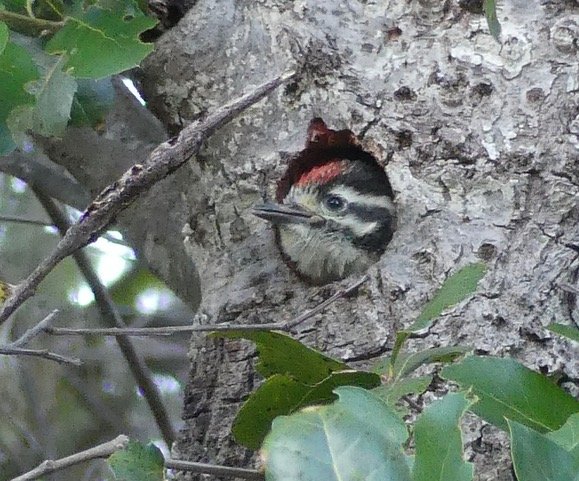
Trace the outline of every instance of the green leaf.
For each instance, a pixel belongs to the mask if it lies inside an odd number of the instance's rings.
[[[306,409],[290,416],[282,416],[275,419],[270,433],[263,443],[262,456],[264,460],[266,481],[410,481],[409,458],[404,454],[402,446],[407,438],[406,427],[400,418],[384,403],[370,392],[359,388],[345,387],[336,390],[339,400],[330,405]]]
[[[233,339],[246,339],[256,343],[260,358],[256,368],[259,373],[266,378],[275,374],[282,374],[291,376],[298,381],[308,385],[312,385],[326,379],[332,372],[350,370],[349,366],[343,362],[332,359],[315,350],[308,347],[286,335],[270,331],[253,331],[232,330],[213,333],[212,336]]]
[[[499,22],[498,22],[496,10],[496,0],[483,0],[483,8],[491,36],[499,43],[499,39],[501,32],[501,27]]]
[[[424,307],[413,326],[414,330],[420,330],[425,328],[446,309],[457,304],[465,299],[471,294],[475,292],[478,284],[486,272],[486,265],[483,263],[474,263],[464,267],[449,277],[444,283],[435,295]]]
[[[431,348],[407,355],[399,355],[394,363],[393,370],[395,377],[399,379],[406,376],[423,365],[436,362],[449,363],[464,355],[472,350],[471,348],[456,346],[444,347]]]
[[[112,470],[117,481],[163,481],[164,458],[160,450],[152,443],[145,445],[138,442],[130,441],[128,445],[124,450],[118,451],[109,457],[108,462]]]
[[[518,481],[579,481],[579,456],[575,456],[544,435],[515,421],[507,420],[511,435],[511,447],[513,464]]]
[[[44,77],[38,81],[30,82],[26,85],[26,89],[36,97],[36,104],[32,106],[22,107],[13,111],[9,117],[8,124],[13,133],[31,130],[43,136],[62,136],[68,124],[73,97],[77,87],[76,81],[62,70],[67,59],[61,57],[47,70]]]
[[[451,393],[431,404],[422,414],[417,421],[414,429],[416,450],[412,481],[473,481],[473,464],[463,461],[463,446],[459,422],[467,408],[474,402],[467,399],[464,393]]]
[[[26,14],[26,0],[2,0],[0,5],[0,9],[4,9],[8,11],[17,13]]]
[[[8,42],[9,38],[9,31],[8,27],[4,22],[0,22],[0,55],[2,54]]]
[[[388,384],[382,385],[372,390],[372,392],[381,398],[390,406],[398,411],[399,409],[396,405],[401,397],[412,394],[416,394],[423,393],[428,387],[432,381],[432,376],[420,376],[422,377],[403,378]]]
[[[551,323],[546,328],[555,333],[559,334],[572,340],[579,343],[579,329],[574,326],[557,323]]]
[[[440,315],[444,310],[459,303],[475,291],[479,282],[486,272],[486,265],[483,263],[474,263],[464,267],[448,278],[434,296],[424,307],[421,313],[412,325],[406,329],[398,331],[392,353],[391,362],[394,363],[403,344],[411,334],[425,329],[429,327],[434,319]]]
[[[71,115],[71,125],[78,126],[88,125],[93,127],[103,123],[107,112],[113,104],[115,99],[115,92],[109,77],[101,80],[79,79],[78,84],[78,89],[73,100]]]
[[[22,47],[17,45],[12,42],[7,42],[3,51],[0,55],[0,77],[2,80],[0,83],[0,115],[0,155],[5,154],[13,150],[16,146],[7,125],[8,116],[15,107],[34,103],[34,96],[27,92],[24,87],[29,82],[38,78],[38,70],[29,53]]]
[[[558,444],[566,450],[571,452],[575,458],[579,458],[579,412],[570,416],[564,425],[559,430],[547,433],[546,436]]]
[[[36,17],[56,21],[61,21],[67,9],[67,5],[61,0],[34,0],[34,12]]]
[[[512,359],[505,358],[470,356],[455,364],[445,367],[440,376],[458,383],[464,391],[470,389],[480,400],[472,406],[472,411],[487,421],[503,429],[507,429],[506,418],[514,420],[541,432],[559,429],[571,414],[579,411],[579,402],[571,396],[551,382],[544,376],[529,369]]]
[[[261,445],[265,436],[269,432],[272,422],[277,416],[290,414],[301,408],[315,404],[328,403],[335,400],[334,389],[341,386],[357,386],[365,388],[374,388],[380,384],[380,378],[376,374],[358,371],[343,371],[333,373],[321,382],[311,386],[306,385],[289,376],[277,374],[270,377],[253,393],[239,411],[234,422],[232,432],[237,442],[251,449],[258,449]]]
[[[65,26],[45,45],[48,53],[66,53],[68,57],[67,68],[72,68],[74,76],[80,78],[101,78],[121,72],[136,66],[153,50],[153,45],[144,43],[139,40],[139,34],[153,27],[157,21],[143,15],[137,10],[129,16],[119,10],[114,12],[95,6],[91,6],[82,14],[68,17]]]

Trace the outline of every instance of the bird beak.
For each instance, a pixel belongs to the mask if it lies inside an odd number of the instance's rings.
[[[287,205],[270,202],[266,202],[262,204],[255,205],[252,210],[253,215],[271,222],[275,224],[298,224],[321,225],[326,221],[321,216],[314,214],[297,205]]]

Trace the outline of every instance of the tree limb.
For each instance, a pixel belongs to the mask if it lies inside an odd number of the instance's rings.
[[[287,322],[256,324],[228,324],[172,326],[148,328],[81,328],[77,329],[73,328],[57,328],[48,326],[43,329],[46,333],[59,336],[74,335],[133,336],[149,337],[154,336],[168,336],[176,333],[189,332],[212,332],[234,330],[254,331],[258,330],[276,330],[290,332],[298,325],[322,311],[337,300],[348,295],[357,289],[361,285],[368,280],[369,276],[365,275],[345,289],[339,290],[327,299],[313,308],[299,315],[293,319]]]
[[[4,346],[6,347],[0,347],[0,355],[22,355],[38,357],[57,362],[63,364],[68,364],[77,366],[81,366],[83,362],[79,359],[70,357],[63,356],[46,350],[37,350],[14,347]]]
[[[165,462],[165,468],[197,473],[239,478],[254,480],[264,480],[264,474],[256,470],[224,466],[178,460],[169,458]]]
[[[152,379],[150,372],[145,363],[134,347],[131,340],[125,336],[118,336],[117,342],[131,372],[143,394],[146,401],[150,408],[157,425],[166,443],[170,446],[176,437],[168,414],[163,402],[159,391]],[[71,254],[94,294],[96,303],[103,319],[107,324],[123,328],[127,327],[107,290],[98,277],[84,251],[79,250]],[[66,218],[53,200],[37,188],[33,191],[62,235],[69,230],[70,226]]]
[[[93,200],[76,223],[71,226],[51,254],[38,265],[28,278],[17,286],[10,298],[6,300],[0,311],[0,323],[4,322],[24,301],[33,295],[38,285],[59,262],[81,248],[93,242],[121,211],[128,207],[139,195],[149,190],[153,185],[173,172],[186,162],[192,156],[197,154],[203,143],[212,133],[286,81],[293,77],[294,73],[288,73],[260,85],[248,94],[239,98],[208,115],[204,120],[191,124],[183,129],[177,137],[161,143],[142,164],[135,164],[122,175],[120,179],[107,187]]]
[[[25,345],[36,336],[46,328],[50,326],[49,325],[55,318],[59,311],[55,309],[37,324],[28,330],[20,337],[16,340],[9,344],[7,347],[12,348],[19,348]]]
[[[129,438],[124,435],[120,435],[115,439],[84,451],[79,452],[67,457],[55,460],[47,460],[43,462],[36,468],[22,475],[12,479],[11,481],[28,481],[40,478],[44,475],[53,472],[94,459],[107,457],[115,452],[125,448],[129,442]]]
[[[61,201],[81,211],[91,201],[88,192],[66,172],[64,168],[47,160],[43,161],[41,156],[37,152],[27,153],[17,150],[6,156],[0,157],[0,171],[23,180],[30,186],[42,186],[52,197]]]

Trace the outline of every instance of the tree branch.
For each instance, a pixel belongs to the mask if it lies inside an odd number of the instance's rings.
[[[153,381],[150,372],[142,358],[138,354],[130,339],[125,336],[118,336],[117,343],[152,413],[158,427],[166,443],[169,447],[175,439],[175,433],[171,424],[170,419],[157,387]],[[104,285],[100,281],[85,252],[79,249],[72,254],[74,259],[94,294],[96,303],[103,319],[107,324],[123,328],[127,326]],[[71,228],[66,218],[50,197],[43,193],[39,188],[34,189],[37,197],[62,235]]]
[[[177,137],[161,143],[142,164],[136,164],[126,171],[121,178],[104,189],[90,204],[76,223],[70,227],[52,253],[37,266],[27,279],[17,286],[10,298],[6,300],[0,311],[0,324],[5,321],[24,301],[33,295],[38,285],[59,262],[81,248],[95,241],[118,214],[132,204],[138,196],[147,191],[156,183],[172,173],[199,151],[204,142],[212,133],[286,81],[293,77],[294,73],[288,73],[260,85],[250,93],[235,100],[209,115],[202,121],[196,122],[184,128]]]
[[[34,225],[44,227],[49,227],[53,225],[49,222],[38,220],[32,219],[28,219],[15,216],[8,216],[0,215],[0,222],[8,222]]]
[[[65,328],[45,327],[44,331],[49,334],[58,336],[75,335],[133,336],[149,337],[154,336],[168,336],[176,333],[191,332],[213,332],[233,330],[242,330],[246,331],[263,330],[276,330],[290,332],[298,325],[322,311],[337,300],[348,295],[369,279],[368,274],[364,276],[346,288],[339,290],[326,300],[288,322],[278,323],[250,324],[232,324],[198,325],[194,326],[190,325],[147,328],[82,328],[78,329],[70,328]]]
[[[37,152],[27,153],[17,150],[6,156],[0,157],[0,171],[23,180],[30,186],[40,186],[54,198],[81,211],[91,200],[87,191],[77,182],[68,175],[63,167],[53,163],[47,159],[43,161],[43,157]]]
[[[38,357],[57,362],[62,364],[66,364],[78,366],[82,366],[82,361],[77,358],[68,357],[64,356],[51,352],[47,350],[39,350],[27,349],[15,347],[6,346],[4,347],[0,347],[0,355],[21,355]]]
[[[47,460],[43,462],[36,468],[22,475],[12,479],[11,481],[30,481],[42,477],[43,475],[94,459],[107,457],[115,452],[125,448],[129,442],[129,438],[123,434],[113,440],[67,457],[56,460]]]
[[[28,330],[19,338],[8,345],[7,347],[12,348],[17,348],[21,347],[25,345],[36,336],[45,329],[49,327],[49,325],[55,318],[59,311],[55,309],[37,324]]]
[[[233,477],[254,480],[264,480],[264,474],[256,470],[216,465],[178,460],[169,458],[165,462],[165,468],[204,474],[219,476]]]
[[[12,481],[31,481],[39,478],[47,474],[65,469],[74,465],[95,459],[103,458],[107,458],[116,452],[125,449],[129,443],[129,438],[124,435],[120,435],[115,439],[69,456],[55,460],[46,460],[34,469],[11,480]],[[178,460],[168,458],[164,463],[165,468],[219,476],[234,477],[252,480],[264,480],[264,474],[256,470],[201,463]]]
[[[54,310],[37,324],[27,331],[19,338],[11,343],[4,346],[0,346],[0,355],[24,355],[38,357],[64,364],[71,364],[77,366],[83,365],[79,359],[64,356],[45,350],[40,350],[24,349],[21,347],[25,345],[31,340],[46,328],[47,328],[52,321],[56,316],[59,310]]]
[[[50,222],[48,222],[39,220],[22,218],[17,216],[8,216],[0,215],[0,222],[11,222],[15,223],[33,225],[41,227],[56,227]],[[115,244],[124,246],[128,246],[125,241],[114,238],[111,234],[106,233],[101,236],[110,242]],[[49,189],[45,191],[49,196],[61,200],[56,197],[53,197]],[[33,183],[28,185],[32,187]]]

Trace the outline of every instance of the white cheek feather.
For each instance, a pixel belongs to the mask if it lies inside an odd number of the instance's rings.
[[[356,218],[352,216],[347,215],[339,220],[340,224],[349,228],[353,232],[355,236],[359,238],[364,236],[372,232],[376,229],[378,225],[378,221],[367,222],[361,221]]]

